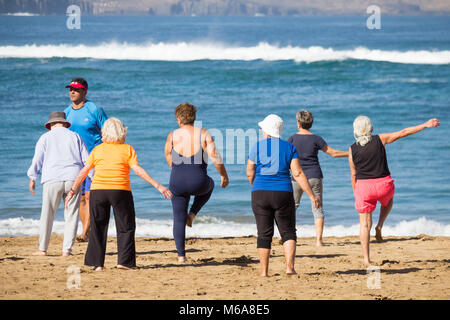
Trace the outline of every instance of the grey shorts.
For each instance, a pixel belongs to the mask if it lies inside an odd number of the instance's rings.
[[[321,178],[312,178],[307,180],[312,190],[314,195],[319,199],[322,204],[321,208],[315,208],[313,204],[311,204],[312,210],[313,216],[314,214],[314,219],[319,219],[324,218],[323,203],[322,201],[323,197],[323,186]],[[296,181],[292,181],[294,199],[295,203],[295,207],[298,208],[303,191],[300,186]]]

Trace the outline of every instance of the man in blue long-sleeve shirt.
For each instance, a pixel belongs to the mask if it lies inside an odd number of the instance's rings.
[[[65,116],[64,112],[55,111],[50,114],[50,119],[44,126],[51,131],[42,135],[36,144],[34,157],[27,173],[30,180],[29,189],[33,195],[36,181],[41,173],[41,182],[43,185],[43,198],[40,225],[39,250],[32,255],[47,255],[48,248],[54,219],[61,200],[70,192],[74,193],[73,197],[64,213],[65,225],[64,229],[63,256],[67,256],[71,255],[71,250],[75,240],[77,230],[80,201],[80,194],[79,190],[72,190],[71,187],[77,175],[82,168],[89,155],[86,145],[78,134],[67,129],[70,125]]]

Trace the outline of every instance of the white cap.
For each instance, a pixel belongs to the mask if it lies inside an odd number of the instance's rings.
[[[281,137],[281,133],[283,126],[283,122],[282,118],[277,115],[273,114],[270,114],[262,121],[258,123],[259,127],[266,133],[272,137],[276,138],[280,138]]]

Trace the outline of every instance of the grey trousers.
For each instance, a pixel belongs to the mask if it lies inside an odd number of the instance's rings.
[[[323,188],[322,179],[318,178],[312,178],[307,180],[311,188],[313,193],[322,203],[323,197]],[[296,181],[292,181],[294,199],[295,203],[295,207],[298,208],[303,191],[300,186]],[[313,214],[315,219],[320,219],[324,218],[323,204],[320,208],[316,209],[312,203],[311,205]]]
[[[49,243],[55,216],[61,201],[64,203],[65,198],[69,191],[74,181],[64,181],[60,182],[47,182],[43,184],[43,197],[40,224],[39,251],[47,251]],[[65,222],[64,227],[64,238],[62,251],[69,254],[75,241],[77,231],[79,210],[81,195],[78,189],[77,194],[73,196],[68,205],[68,209],[64,209],[64,218]]]

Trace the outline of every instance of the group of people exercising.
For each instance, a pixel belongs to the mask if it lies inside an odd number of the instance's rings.
[[[104,270],[108,225],[112,206],[117,232],[118,260],[117,269],[136,269],[135,231],[136,227],[134,204],[129,177],[130,169],[160,192],[166,199],[171,199],[173,210],[173,232],[179,263],[186,262],[185,237],[186,226],[191,227],[197,214],[211,197],[215,183],[207,173],[207,158],[211,159],[221,178],[220,185],[224,189],[229,183],[228,174],[209,130],[194,126],[197,108],[188,102],[175,107],[175,117],[179,128],[169,133],[164,148],[165,158],[171,169],[169,186],[165,187],[150,176],[139,164],[135,149],[126,142],[127,128],[118,118],[108,118],[103,109],[86,99],[88,84],[84,78],[75,78],[66,87],[70,89],[71,104],[65,110],[52,112],[45,126],[49,131],[41,136],[36,145],[34,157],[28,172],[30,192],[34,194],[35,184],[40,174],[43,187],[43,199],[40,226],[39,249],[34,255],[47,255],[53,221],[60,202],[64,197],[65,207],[64,213],[65,221],[62,256],[70,256],[75,240],[88,242],[84,263],[97,271]],[[264,138],[251,147],[248,158],[246,173],[251,186],[251,204],[257,227],[257,250],[260,261],[260,276],[267,276],[272,239],[276,222],[284,249],[287,274],[296,274],[294,263],[297,239],[296,232],[296,209],[304,192],[310,197],[316,232],[316,246],[323,246],[322,238],[324,225],[323,196],[323,174],[317,157],[320,150],[334,157],[348,157],[351,179],[355,200],[355,207],[360,217],[360,238],[365,265],[370,265],[369,244],[372,216],[378,202],[382,203],[376,231],[376,240],[382,242],[382,226],[392,207],[395,188],[388,166],[385,145],[428,128],[440,126],[439,120],[431,119],[422,124],[391,133],[373,134],[373,125],[367,116],[357,116],[353,123],[355,142],[347,151],[336,150],[329,146],[323,138],[310,132],[314,120],[311,111],[301,110],[296,115],[298,131],[287,140],[280,139],[284,121],[277,115],[271,114],[258,123]],[[78,215],[84,228],[81,236],[77,238]],[[194,196],[193,204],[189,208],[190,196]]]

